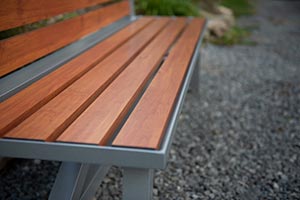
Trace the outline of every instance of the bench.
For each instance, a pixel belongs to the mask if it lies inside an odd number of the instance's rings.
[[[61,21],[24,33],[0,40],[0,156],[9,157],[63,161],[48,199],[91,199],[110,166],[115,165],[123,168],[123,199],[151,199],[153,182],[153,169],[165,169],[178,115],[190,82],[194,89],[198,89],[198,74],[199,50],[206,21],[200,18],[168,17],[144,17],[135,15],[133,1],[85,0],[75,1],[63,0],[41,1],[4,0],[0,1],[0,31],[6,30],[54,17],[63,13],[73,13],[74,17]]]

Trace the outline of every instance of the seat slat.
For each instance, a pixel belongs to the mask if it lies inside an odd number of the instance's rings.
[[[66,45],[79,39],[84,36],[101,28],[129,14],[129,5],[127,1],[118,3],[93,11],[89,12],[83,15],[42,28],[33,31],[0,41],[0,77],[19,68],[24,65],[29,63]]]
[[[65,0],[9,0],[0,0],[0,31],[5,30],[27,24],[31,23],[61,14],[61,13],[65,13],[77,10],[83,8],[93,6],[102,3],[110,1],[108,0],[77,0],[75,1]]]
[[[162,59],[165,54],[185,25],[186,19],[177,19],[167,26],[135,59],[97,99],[75,120],[57,140],[57,141],[96,144],[105,145],[129,110],[142,91],[151,76],[159,66]]]
[[[69,85],[94,66],[100,61],[147,25],[152,22],[153,18],[143,18],[134,22],[126,27],[77,57],[72,60],[51,73],[5,101],[0,103],[0,136],[15,126],[46,103]]]
[[[169,19],[160,19],[152,23],[129,40],[123,45],[75,82],[54,98],[36,112],[26,119],[20,124],[5,135],[5,137],[51,141],[54,139],[84,110],[107,86],[127,65],[147,44],[169,21]]]
[[[164,134],[168,120],[172,112],[173,106],[176,100],[176,97],[181,87],[183,81],[200,34],[202,30],[198,27],[203,27],[204,23],[204,20],[198,19],[194,19],[190,24],[170,53],[168,57],[147,89],[143,96],[113,142],[114,146],[121,146],[154,149],[158,149]]]

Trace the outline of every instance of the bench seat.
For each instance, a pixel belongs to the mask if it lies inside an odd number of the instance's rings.
[[[195,67],[194,80],[198,77],[199,51],[205,27],[205,20],[198,18],[174,17],[145,17],[121,18],[129,13],[129,2],[122,1],[105,5],[101,12],[96,10],[62,22],[8,39],[0,41],[0,48],[4,49],[0,62],[0,137],[0,156],[63,161],[49,199],[59,199],[63,196],[67,199],[89,199],[112,164],[124,168],[124,199],[151,199],[152,189],[153,169],[165,169],[176,122]],[[69,1],[64,0],[60,1],[44,1],[55,9],[34,13],[25,11],[20,18],[24,18],[24,24],[56,15],[61,12],[108,2],[108,0],[82,0],[68,6]],[[0,30],[22,25],[23,21],[13,20],[16,16],[4,15],[0,7]],[[87,37],[82,37],[111,23],[118,20],[112,33],[105,28]],[[27,7],[22,1],[6,1],[9,8],[18,8],[18,2]],[[66,186],[66,177],[71,177],[67,182],[70,186],[68,190],[62,192],[61,188]],[[46,36],[50,37],[39,43]],[[31,2],[27,6],[34,7]],[[80,30],[76,34],[73,30]],[[21,13],[13,13],[17,16]]]
[[[204,25],[204,20],[200,19],[176,18],[161,18],[143,17],[74,59],[47,76],[36,82],[0,104],[0,116],[1,137],[7,138],[56,142],[81,143],[103,145],[110,145],[109,140],[113,145],[153,149],[158,149],[179,90],[181,86],[201,32],[199,28]],[[114,135],[124,121],[126,121],[119,134]],[[127,120],[124,119],[130,110],[134,110]]]

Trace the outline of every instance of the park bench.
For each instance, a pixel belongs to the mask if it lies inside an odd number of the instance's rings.
[[[4,39],[0,41],[0,156],[61,161],[62,163],[50,195],[48,199],[91,199],[104,176],[111,165],[120,166],[123,170],[123,199],[150,199],[152,194],[153,169],[165,169],[172,139],[185,94],[191,81],[194,89],[198,88],[198,74],[199,50],[206,21],[200,18],[168,17],[148,17],[134,16],[133,1],[84,0],[75,1],[63,0],[0,0],[0,31],[6,30],[54,17],[63,13],[77,13],[74,17]]]

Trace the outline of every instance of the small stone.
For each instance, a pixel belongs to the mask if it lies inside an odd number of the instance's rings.
[[[34,162],[34,164],[38,165],[41,164],[41,160],[37,159],[35,159]]]
[[[273,187],[276,191],[277,190],[279,189],[279,185],[275,182],[273,183]]]

